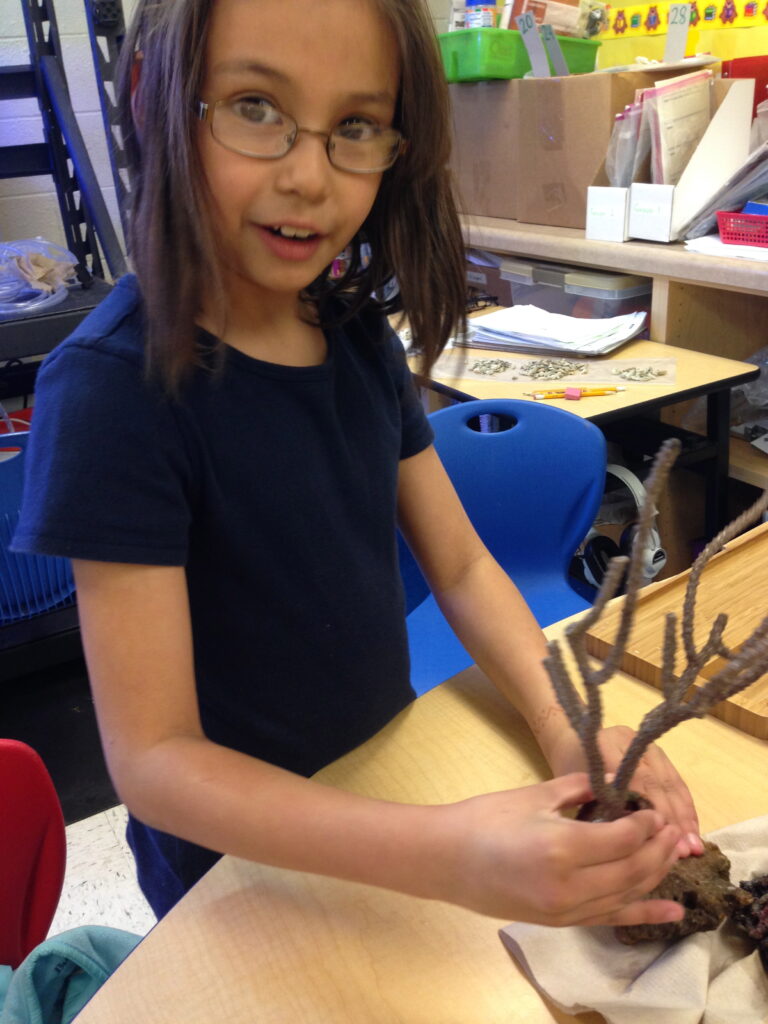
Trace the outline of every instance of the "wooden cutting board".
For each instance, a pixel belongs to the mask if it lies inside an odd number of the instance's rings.
[[[732,649],[737,649],[768,614],[768,523],[763,523],[729,543],[726,548],[711,560],[701,576],[696,603],[695,640],[698,649],[702,646],[716,616],[723,611],[728,617],[724,635],[724,643]],[[640,592],[634,624],[621,665],[622,670],[649,684],[660,687],[664,620],[667,613],[675,612],[678,618],[676,672],[681,671],[685,664],[680,635],[680,620],[689,571],[647,587]],[[734,727],[764,740],[768,739],[768,671],[744,691],[715,706],[711,713]],[[607,610],[586,635],[587,651],[596,657],[604,658],[610,649],[617,631],[623,598],[610,603]],[[716,657],[705,665],[695,685],[700,685],[717,672],[724,662]]]

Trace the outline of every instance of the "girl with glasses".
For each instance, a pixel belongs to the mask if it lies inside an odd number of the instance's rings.
[[[464,316],[463,251],[448,173],[449,123],[447,95],[428,12],[421,0],[140,0],[123,49],[122,124],[131,183],[130,274],[47,360],[39,375],[27,491],[15,548],[73,558],[84,645],[109,771],[130,812],[129,835],[143,890],[159,917],[224,853],[451,901],[500,917],[553,924],[650,922],[679,917],[680,907],[660,901],[640,902],[678,855],[697,850],[695,813],[687,789],[659,750],[648,756],[635,785],[652,791],[658,809],[602,826],[572,821],[559,812],[589,797],[578,741],[559,710],[541,663],[544,639],[514,586],[484,549],[463,513],[431,444],[432,437],[399,343],[386,323],[387,305],[374,299],[394,275],[425,373]],[[391,804],[321,786],[308,776],[373,735],[413,699],[395,535],[398,522],[454,628],[473,656],[530,722],[557,779],[440,808]],[[606,729],[604,744],[608,766],[616,763],[630,736]],[[331,278],[328,267],[348,247],[351,255],[342,277]]]

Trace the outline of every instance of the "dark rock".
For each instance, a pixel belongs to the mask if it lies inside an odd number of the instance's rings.
[[[582,805],[577,814],[577,820],[586,821],[595,821],[614,820],[618,817],[623,817],[640,810],[654,808],[652,802],[639,793],[629,790],[624,805],[624,812],[610,818],[605,814],[605,810],[598,800],[593,799]]]
[[[646,941],[677,939],[696,932],[707,931],[717,928],[730,912],[735,902],[739,902],[738,889],[731,883],[729,875],[730,862],[715,844],[706,842],[704,855],[692,856],[679,860],[661,882],[646,898],[674,900],[685,908],[685,916],[681,921],[658,924],[619,926],[615,930],[617,936],[625,945]]]
[[[745,933],[748,937],[756,941],[762,964],[768,973],[768,873],[751,880],[741,881],[738,891],[739,899],[735,902],[730,914],[731,919],[738,929]]]

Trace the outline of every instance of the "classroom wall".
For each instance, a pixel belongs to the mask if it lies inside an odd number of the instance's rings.
[[[120,234],[119,217],[94,73],[92,56],[85,15],[85,0],[55,0],[55,9],[60,35],[66,74],[74,110],[99,182],[116,228]],[[0,240],[7,241],[40,235],[55,243],[63,244],[64,238],[53,181],[49,175],[30,178],[0,180]],[[26,100],[0,102],[0,144],[43,142],[43,133],[36,98]],[[0,0],[0,65],[23,65],[30,61],[20,0]],[[428,0],[437,31],[446,30],[449,0]],[[135,6],[135,0],[122,0],[125,19],[129,20]]]
[[[436,32],[443,32],[447,31],[450,11],[451,7],[451,0],[428,0],[429,6],[435,25]]]
[[[68,85],[74,110],[98,179],[118,233],[120,229],[115,192],[110,168],[86,22],[84,0],[54,0]],[[35,177],[0,180],[0,240],[13,240],[40,235],[58,244],[65,243],[53,181],[49,175]],[[0,102],[0,145],[15,143],[35,143],[43,141],[43,131],[36,98]],[[0,65],[23,65],[29,63],[29,53],[20,0],[0,0]],[[123,0],[124,15],[129,18],[136,0]]]

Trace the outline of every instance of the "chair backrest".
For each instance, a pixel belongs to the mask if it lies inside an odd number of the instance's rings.
[[[46,556],[13,553],[8,550],[18,519],[22,493],[25,455],[29,436],[28,431],[0,435],[0,626],[73,602],[75,586],[69,559]]]
[[[549,579],[567,586],[567,571],[571,558],[593,524],[601,502],[605,482],[606,446],[602,432],[591,422],[550,404],[523,400],[488,399],[464,402],[437,411],[430,416],[438,453],[476,530],[497,560],[526,594],[526,582]],[[414,571],[404,558],[404,579]],[[409,609],[416,603],[409,593]]]
[[[23,456],[27,447],[29,436],[29,431],[19,431],[14,433],[0,433],[0,472],[2,476],[2,486],[0,486],[0,512],[7,513],[19,510],[22,495],[24,464]]]
[[[30,951],[45,939],[57,907],[63,883],[66,855],[65,827],[58,797],[43,761],[31,747],[17,740],[0,739],[0,964],[16,968]]]

